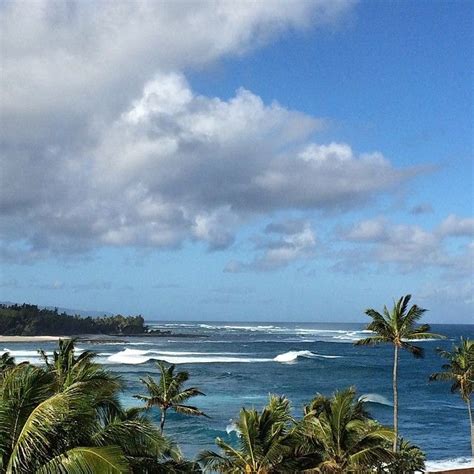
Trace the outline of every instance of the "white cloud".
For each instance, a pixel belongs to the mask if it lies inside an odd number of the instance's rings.
[[[211,249],[223,249],[232,244],[238,227],[249,219],[272,211],[289,209],[346,210],[393,188],[417,172],[413,169],[398,170],[378,152],[359,155],[346,143],[314,143],[314,133],[326,124],[323,120],[288,109],[277,103],[265,104],[260,97],[242,88],[229,100],[198,95],[190,87],[182,71],[203,66],[229,55],[243,54],[290,29],[303,29],[325,24],[335,24],[351,11],[353,0],[334,0],[249,2],[243,7],[232,2],[158,2],[142,0],[134,2],[61,2],[40,0],[27,4],[18,0],[5,3],[0,10],[0,25],[2,29],[2,123],[0,128],[2,160],[1,194],[3,255],[8,260],[29,262],[37,258],[87,250],[99,246],[179,247],[185,239],[205,241]],[[274,250],[272,260],[292,260],[291,249]]]
[[[344,235],[345,239],[352,241],[359,241],[363,242],[366,241],[373,242],[383,240],[387,238],[386,227],[386,223],[385,219],[379,219],[365,220],[357,223],[350,228]]]
[[[244,262],[232,261],[227,264],[225,271],[230,273],[234,273],[250,271],[273,271],[287,266],[296,261],[314,257],[314,253],[317,242],[315,234],[309,222],[295,220],[269,224],[265,230],[267,234],[272,233],[279,238],[269,240],[262,242],[258,245],[259,252],[252,262]]]
[[[395,224],[383,218],[361,221],[340,233],[342,239],[359,245],[342,254],[343,258],[336,268],[347,268],[355,264],[359,266],[365,263],[373,263],[394,265],[403,271],[416,271],[423,270],[428,267],[440,269],[449,277],[463,277],[472,274],[474,259],[474,243],[464,245],[457,249],[453,249],[448,240],[451,236],[462,235],[469,235],[469,224],[473,219],[451,215],[432,231],[428,231],[417,225]]]
[[[441,223],[437,230],[440,235],[444,237],[453,236],[457,236],[474,237],[474,218],[461,218],[455,215],[451,214]]]
[[[187,238],[206,241],[211,249],[222,249],[232,244],[237,227],[250,217],[281,209],[344,210],[363,203],[379,193],[386,192],[414,174],[416,170],[399,170],[378,153],[357,156],[347,144],[320,145],[308,140],[322,125],[321,120],[285,108],[277,103],[265,104],[259,97],[242,88],[229,100],[196,95],[181,73],[158,74],[153,81],[145,85],[142,96],[136,100],[110,125],[100,128],[95,140],[71,151],[64,145],[35,156],[35,166],[29,167],[23,160],[13,163],[8,156],[10,178],[2,189],[5,214],[4,238],[10,241],[22,237],[31,251],[40,252],[50,248],[56,252],[78,251],[99,245],[177,247]],[[281,249],[279,253],[282,260],[289,251]],[[306,153],[319,158],[301,157]]]
[[[188,68],[200,68],[228,55],[238,55],[262,45],[289,29],[304,29],[320,25],[337,23],[352,9],[353,0],[326,0],[292,1],[275,0],[240,3],[225,1],[160,2],[152,0],[87,2],[81,0],[61,1],[39,0],[28,2],[17,0],[2,3],[0,10],[0,26],[2,33],[2,73],[1,78],[3,126],[3,134],[14,141],[18,139],[40,141],[59,139],[65,132],[72,137],[93,115],[107,116],[122,109],[156,71],[184,70]],[[59,129],[52,129],[53,124]]]

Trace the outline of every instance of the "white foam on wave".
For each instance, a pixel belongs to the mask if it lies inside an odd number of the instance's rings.
[[[426,461],[426,471],[431,472],[438,472],[455,469],[474,468],[474,461],[469,457],[461,457],[457,458],[446,459],[440,460]]]
[[[239,331],[239,330],[244,331],[259,332],[257,331],[270,332],[279,332],[284,331],[287,329],[272,325],[258,325],[254,326],[240,325],[219,325],[199,324],[199,327],[205,329],[221,330],[224,329],[224,330]]]
[[[301,350],[299,351],[290,351],[277,355],[273,360],[277,362],[287,363],[294,362],[300,357],[303,358],[329,358],[327,359],[338,358],[342,356],[324,355],[315,353],[308,350]]]
[[[226,429],[227,434],[232,434],[230,433],[235,432],[240,438],[241,433],[236,424],[234,421],[230,420],[230,423],[227,425],[225,431]]]
[[[12,357],[39,357],[38,351],[36,350],[11,350],[7,348],[4,348],[1,352],[0,350],[0,355],[4,355],[3,354],[8,352]],[[47,355],[52,355],[52,352],[46,352]]]
[[[151,350],[147,351],[132,349],[126,349],[108,357],[107,362],[123,364],[142,364],[152,360],[161,360],[172,364],[197,363],[242,363],[265,362],[273,361],[272,359],[260,358],[240,357],[230,356],[225,353],[209,353],[187,352],[163,352]]]
[[[433,338],[429,338],[427,339],[403,339],[404,342],[432,342],[439,341],[439,339]]]
[[[385,397],[376,393],[366,393],[368,394],[364,394],[359,397],[359,401],[362,401],[368,403],[374,403],[389,406],[393,406],[393,403]]]
[[[213,324],[199,324],[198,327],[205,330],[224,331],[231,333],[242,331],[253,333],[262,333],[272,335],[282,335],[306,337],[310,336],[314,336],[322,341],[337,342],[352,343],[374,332],[364,329],[309,328],[301,327],[290,327],[270,325],[243,325],[231,324],[227,325]],[[268,341],[252,341],[255,342],[266,342]],[[276,342],[272,340],[270,342]]]
[[[102,345],[111,345],[130,346],[155,346],[158,344],[151,342],[101,342],[99,339],[98,342]]]

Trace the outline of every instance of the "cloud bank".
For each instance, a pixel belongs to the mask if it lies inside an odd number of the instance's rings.
[[[191,89],[182,73],[157,74],[145,85],[141,95],[113,121],[97,128],[94,140],[72,148],[63,143],[37,150],[19,149],[4,155],[8,178],[2,188],[2,208],[4,212],[4,238],[9,242],[21,239],[30,256],[49,252],[76,252],[102,245],[123,246],[177,247],[185,240],[203,241],[213,250],[226,248],[232,243],[239,225],[260,214],[286,209],[346,210],[392,188],[417,172],[412,169],[399,170],[378,152],[358,155],[345,143],[318,144],[312,141],[313,135],[324,125],[324,121],[286,108],[277,103],[265,104],[260,97],[245,89],[239,89],[234,97],[227,100],[199,95]],[[10,250],[18,252],[18,246]]]

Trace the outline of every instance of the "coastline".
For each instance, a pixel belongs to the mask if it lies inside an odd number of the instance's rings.
[[[13,342],[27,343],[30,342],[53,342],[58,341],[61,339],[69,339],[71,336],[50,336],[46,335],[42,336],[8,336],[0,335],[0,342],[8,343]]]

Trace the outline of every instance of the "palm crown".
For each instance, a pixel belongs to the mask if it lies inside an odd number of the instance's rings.
[[[290,455],[292,448],[292,418],[290,412],[290,403],[286,398],[271,395],[268,404],[260,413],[254,409],[249,410],[244,408],[241,410],[239,419],[236,424],[239,435],[239,447],[234,447],[217,437],[216,444],[221,449],[222,454],[211,451],[205,451],[200,455],[199,460],[207,469],[223,473],[267,474],[271,473],[296,472],[291,466],[292,460]]]
[[[389,442],[393,441],[394,435],[393,430],[382,426],[371,419],[365,409],[363,399],[356,399],[354,387],[336,393],[330,398],[320,395],[316,396],[309,405],[305,407],[305,415],[298,427],[300,450],[307,451],[306,457],[310,460],[312,451],[315,464],[306,466],[323,473],[363,472],[365,467],[372,466],[377,463],[390,462],[393,456],[387,447]]]
[[[170,408],[176,412],[188,415],[199,416],[208,416],[196,407],[188,405],[184,403],[191,398],[201,395],[206,395],[195,387],[184,388],[183,385],[189,380],[189,373],[184,371],[174,373],[175,368],[174,364],[167,367],[163,362],[157,362],[156,365],[160,371],[160,378],[158,383],[150,376],[140,380],[147,387],[148,395],[136,395],[135,397],[145,402],[147,410],[156,405],[162,412],[160,427],[161,431],[163,431],[166,418],[166,412]]]
[[[459,346],[454,346],[452,352],[440,349],[437,350],[440,356],[449,361],[442,366],[443,371],[431,375],[430,380],[452,381],[451,392],[454,393],[459,392],[464,401],[469,401],[473,392],[474,382],[474,340],[462,339]]]
[[[409,341],[414,339],[418,340],[438,338],[443,337],[436,334],[430,333],[430,326],[427,324],[416,326],[416,324],[427,310],[415,305],[408,309],[408,306],[411,299],[411,295],[406,295],[398,300],[394,305],[391,312],[384,305],[383,315],[373,309],[367,309],[365,313],[372,318],[372,322],[367,326],[367,330],[373,331],[375,335],[357,341],[355,345],[374,345],[382,343],[391,343],[410,352],[416,357],[423,357],[424,353],[423,348],[413,345]]]

